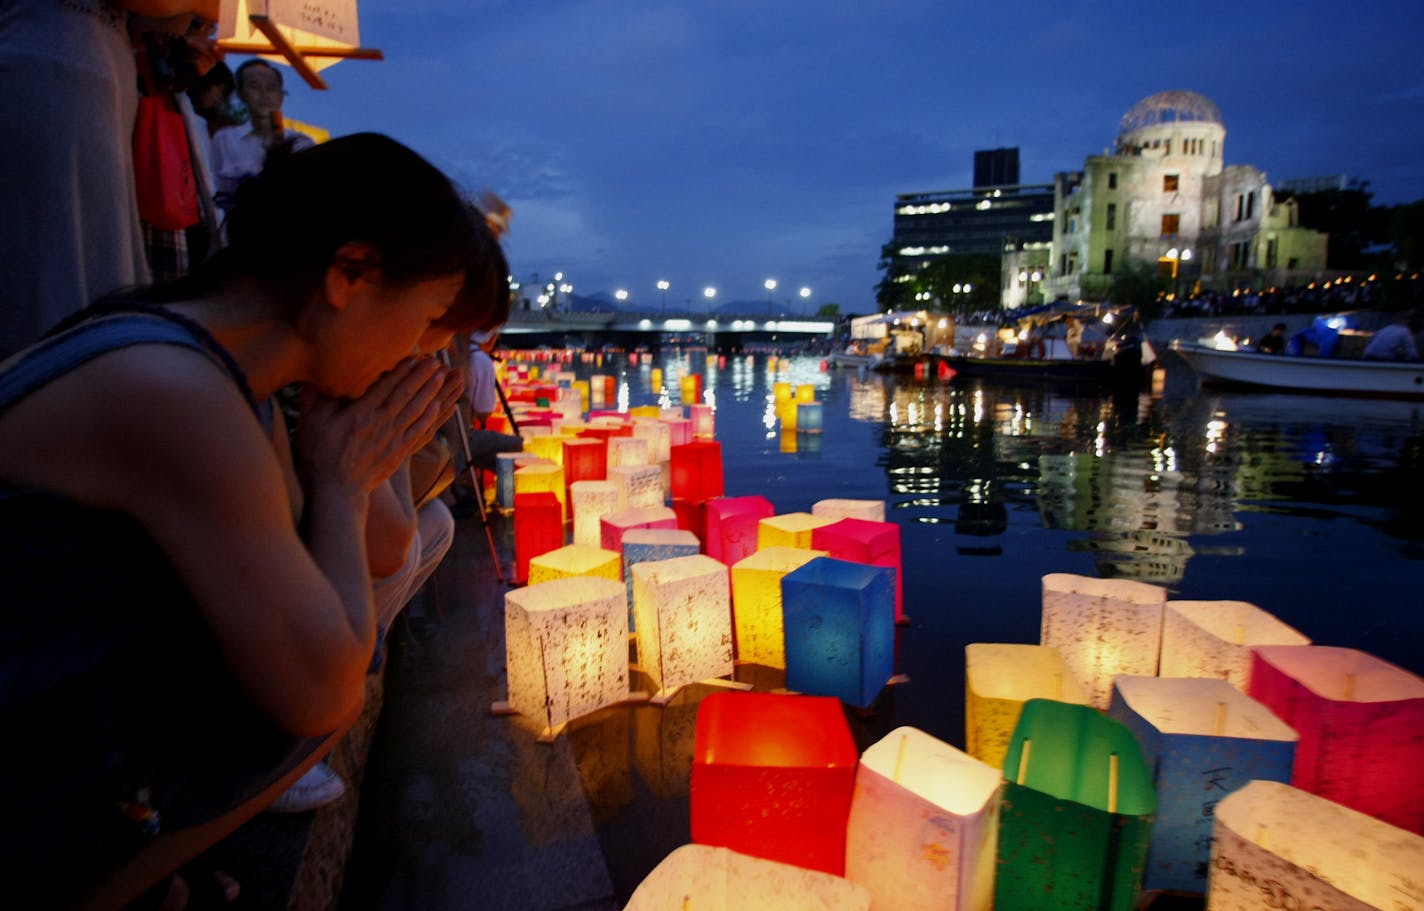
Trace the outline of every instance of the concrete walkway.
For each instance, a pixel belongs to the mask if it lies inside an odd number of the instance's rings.
[[[484,531],[477,517],[458,521],[455,543],[423,597],[410,607],[392,635],[383,708],[363,787],[354,849],[346,875],[341,907],[353,911],[472,909],[492,911],[618,910],[613,887],[567,736],[547,745],[535,742],[536,729],[522,719],[490,715],[490,703],[505,698],[503,624],[504,585],[497,581]],[[497,539],[509,535],[511,520],[490,516]],[[501,540],[501,556],[508,574],[512,546]]]

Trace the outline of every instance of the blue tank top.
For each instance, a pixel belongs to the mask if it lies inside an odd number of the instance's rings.
[[[207,821],[253,798],[314,748],[318,740],[298,740],[276,728],[240,693],[194,600],[159,547],[132,516],[86,506],[51,491],[0,484],[0,730],[5,732],[0,764],[0,858],[34,884],[88,883],[119,865],[155,833]],[[44,385],[103,353],[136,345],[178,345],[212,356],[251,402],[245,379],[229,355],[201,327],[165,310],[137,305],[142,312],[111,312],[59,331],[0,369],[0,413]]]

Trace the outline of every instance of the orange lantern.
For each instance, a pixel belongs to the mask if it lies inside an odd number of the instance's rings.
[[[706,696],[698,714],[691,782],[691,834],[694,843],[723,846],[745,854],[839,875],[844,873],[846,828],[859,756],[839,702],[832,698],[755,693],[725,693]]]

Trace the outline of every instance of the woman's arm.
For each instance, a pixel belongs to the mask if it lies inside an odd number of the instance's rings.
[[[385,578],[398,571],[404,564],[407,552],[416,532],[417,516],[410,489],[409,460],[406,460],[391,478],[376,489],[371,496],[366,527],[366,547],[371,575],[376,578]]]

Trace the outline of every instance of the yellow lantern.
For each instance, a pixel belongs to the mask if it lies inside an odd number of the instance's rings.
[[[531,585],[563,578],[581,576],[595,576],[621,581],[621,557],[619,552],[605,550],[596,546],[574,543],[531,558],[529,567],[528,580]]]
[[[831,524],[839,520],[835,518],[819,516],[804,512],[795,512],[763,518],[759,521],[757,544],[758,549],[775,546],[812,549],[812,534],[816,528]]]
[[[553,493],[559,504],[561,521],[566,520],[567,516],[566,491],[562,467],[553,462],[541,462],[525,465],[516,469],[514,473],[514,491],[516,495],[531,493]]]
[[[1087,690],[1093,707],[1105,710],[1110,702],[1113,678],[1118,674],[1157,675],[1166,591],[1160,587],[1130,580],[1095,578],[1062,573],[1045,575],[1042,580],[1041,644],[1057,647],[1070,671]]]
[[[976,643],[966,646],[966,748],[967,754],[1000,769],[1025,701],[1040,698],[1081,705],[1088,705],[1088,693],[1068,670],[1058,650],[1050,646]]]
[[[738,662],[755,664],[775,668],[785,668],[785,652],[781,580],[787,574],[826,553],[810,549],[775,546],[759,550],[733,564],[730,569]]]

